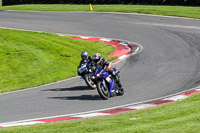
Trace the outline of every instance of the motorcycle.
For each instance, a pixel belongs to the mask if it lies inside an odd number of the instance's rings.
[[[120,96],[124,94],[124,89],[121,87],[120,86],[108,72],[103,69],[102,68],[101,66],[97,66],[97,68],[94,76],[95,80],[96,78],[97,90],[102,99],[106,100],[110,97],[117,95]],[[113,71],[116,72],[117,76],[116,74],[117,77],[119,72],[117,72],[116,68],[112,68]]]
[[[80,75],[85,81],[88,86],[92,89],[96,89],[96,85],[94,81],[91,77],[93,76],[93,71],[92,73],[91,66],[86,62],[83,63],[79,66],[77,72],[78,70],[78,75]]]

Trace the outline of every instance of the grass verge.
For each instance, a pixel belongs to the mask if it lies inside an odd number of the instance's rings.
[[[44,84],[72,77],[77,75],[77,67],[81,59],[79,54],[83,51],[88,51],[89,55],[92,55],[96,52],[100,52],[102,55],[104,57],[115,50],[115,47],[107,44],[98,42],[82,41],[74,40],[69,37],[64,37],[58,36],[54,34],[48,33],[42,33],[26,31],[12,30],[4,29],[0,29],[0,92],[5,92],[12,91]],[[108,57],[109,60],[113,59],[113,57]]]
[[[84,120],[79,120],[64,122],[60,122],[44,124],[39,124],[31,126],[24,126],[18,127],[4,128],[0,129],[0,133],[8,133],[6,132],[15,133],[28,133],[26,132],[33,133],[50,133],[55,132],[64,133],[68,132],[73,133],[86,133],[90,132],[101,133],[106,133],[110,132],[115,133],[181,133],[200,133],[200,112],[199,114],[200,106],[200,94],[195,94],[182,101],[178,102],[155,107],[146,109],[145,110],[135,111],[128,113],[123,114],[125,115],[117,115],[111,116],[107,118],[102,118],[102,117],[95,119],[94,118],[89,121]]]
[[[160,6],[140,5],[93,5],[93,11],[102,12],[116,12],[135,13],[141,13],[150,14],[163,15],[176,16],[187,17],[196,18],[200,18],[200,7],[179,6]],[[60,4],[31,4],[29,5],[22,5],[4,6],[0,6],[0,10],[22,10],[41,11],[89,11],[89,5],[80,5]]]

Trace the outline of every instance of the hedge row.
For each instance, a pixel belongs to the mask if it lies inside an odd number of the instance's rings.
[[[142,4],[159,5],[177,5],[200,6],[200,0],[2,0],[2,4],[3,6],[8,5],[25,4],[87,4],[91,3],[96,4]]]

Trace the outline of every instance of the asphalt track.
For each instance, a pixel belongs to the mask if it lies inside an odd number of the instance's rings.
[[[200,20],[168,17],[151,16],[147,15],[127,14],[97,13],[65,12],[18,12],[0,11],[0,27],[7,27],[21,29],[68,34],[102,37],[107,38],[116,38],[136,42],[144,46],[144,50],[140,53],[119,63],[116,67],[121,70],[121,79],[124,86],[125,92],[124,96],[111,98],[108,100],[101,100],[96,90],[90,90],[80,78],[76,78],[57,83],[17,92],[4,94],[0,94],[0,123],[15,121],[52,116],[59,115],[76,113],[112,107],[156,98],[172,94],[198,86],[200,83],[200,73],[199,69],[200,65]]]

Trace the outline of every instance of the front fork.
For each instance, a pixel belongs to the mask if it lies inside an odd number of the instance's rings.
[[[115,80],[109,77],[108,78],[107,76],[106,81],[108,85],[107,85],[109,88],[109,92],[110,96],[114,91],[114,93],[118,93],[118,89],[115,88]],[[107,84],[105,82],[104,80],[104,84]]]

